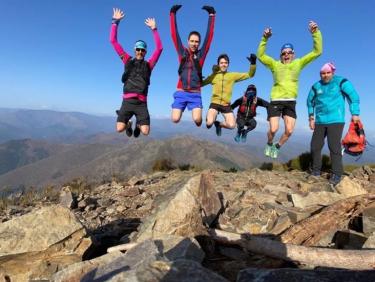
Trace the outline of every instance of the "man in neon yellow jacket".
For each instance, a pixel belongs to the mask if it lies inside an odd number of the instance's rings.
[[[235,119],[231,105],[232,92],[235,83],[253,77],[256,70],[256,55],[252,54],[247,58],[251,64],[248,72],[241,73],[237,72],[227,72],[229,64],[229,56],[225,54],[218,55],[217,64],[213,66],[213,73],[205,79],[203,80],[202,85],[212,84],[212,94],[211,101],[206,119],[206,125],[208,129],[214,124],[216,128],[216,133],[219,137],[221,134],[221,128],[233,129],[236,125]],[[222,122],[216,121],[218,113],[222,113],[224,117],[224,121]]]
[[[312,34],[313,40],[313,50],[307,54],[300,58],[295,59],[294,49],[292,44],[288,43],[284,44],[281,49],[280,60],[276,60],[265,54],[267,42],[272,34],[271,27],[264,30],[263,36],[259,45],[257,54],[258,58],[265,66],[272,71],[274,83],[271,91],[270,104],[268,110],[269,130],[267,134],[268,141],[264,151],[265,155],[273,158],[277,158],[280,147],[286,142],[291,135],[294,129],[297,116],[295,109],[298,92],[298,81],[301,70],[308,64],[322,54],[322,36],[315,21],[309,21],[309,29]],[[284,120],[285,130],[278,143],[273,144],[273,139],[279,128],[279,119],[281,115]]]

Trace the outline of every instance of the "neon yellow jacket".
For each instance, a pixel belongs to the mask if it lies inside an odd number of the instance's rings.
[[[298,93],[298,81],[301,70],[308,64],[322,54],[322,37],[321,32],[318,30],[312,34],[313,40],[313,50],[307,54],[300,58],[294,59],[290,64],[283,64],[280,60],[276,60],[265,54],[267,42],[267,39],[263,36],[258,47],[257,56],[259,60],[268,68],[270,69],[273,75],[273,79],[274,83],[271,92],[270,100],[296,100]]]
[[[234,83],[244,80],[254,76],[256,69],[256,64],[250,66],[249,73],[229,72],[224,72],[219,71],[215,73],[213,73],[205,79],[203,80],[202,85],[203,86],[210,84],[212,84],[212,92],[211,103],[219,104],[220,105],[227,106],[231,104],[231,100]]]

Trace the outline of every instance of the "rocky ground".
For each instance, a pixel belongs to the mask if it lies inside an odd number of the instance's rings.
[[[375,192],[375,170],[365,166],[354,171],[343,179],[339,185],[333,187],[327,182],[328,174],[317,177],[298,171],[266,171],[255,169],[239,172],[208,171],[202,172],[176,170],[135,177],[121,183],[115,181],[74,193],[72,187],[63,187],[55,200],[47,196],[29,206],[13,205],[4,207],[0,212],[0,238],[9,238],[0,241],[0,272],[5,281],[28,281],[34,279],[48,279],[54,281],[251,281],[267,276],[275,280],[255,280],[260,281],[288,281],[281,279],[294,276],[301,281],[317,281],[329,272],[315,270],[315,266],[257,254],[238,244],[225,244],[212,239],[207,228],[213,228],[237,234],[249,234],[263,238],[279,241],[286,232],[304,220],[320,213],[323,208],[357,195],[370,195]],[[375,204],[370,201],[360,214],[352,217],[337,229],[332,230],[311,246],[340,249],[350,249],[375,248]],[[123,253],[119,251],[107,254],[108,247],[135,242],[137,246]],[[337,270],[337,277],[354,277],[358,281],[368,276],[352,272],[344,273]],[[297,277],[310,277],[314,280],[303,280]]]

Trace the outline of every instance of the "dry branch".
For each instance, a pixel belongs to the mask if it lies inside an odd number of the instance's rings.
[[[337,268],[363,270],[375,269],[375,250],[339,250],[322,248],[308,247],[289,244],[285,244],[281,242],[268,239],[257,236],[247,235],[248,234],[243,235],[214,229],[210,229],[210,233],[213,239],[222,243],[238,245],[254,253],[260,254],[275,258],[302,263],[303,264]]]
[[[287,229],[281,236],[281,240],[283,243],[287,243],[306,246],[312,246],[316,244],[326,235],[333,231],[341,229],[345,229],[350,219],[360,214],[370,204],[375,202],[375,194],[365,194],[363,195],[356,196],[341,200],[321,210],[321,212],[303,220]]]

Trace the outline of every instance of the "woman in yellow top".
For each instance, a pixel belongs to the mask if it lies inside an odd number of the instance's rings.
[[[210,84],[213,86],[212,91],[211,104],[210,104],[206,119],[206,124],[207,128],[211,128],[214,123],[216,129],[216,133],[219,137],[221,134],[221,128],[233,129],[236,125],[235,119],[231,105],[231,100],[234,83],[244,80],[254,76],[256,69],[256,55],[252,54],[247,58],[251,64],[248,73],[231,72],[227,72],[229,64],[229,58],[227,54],[220,54],[217,60],[217,65],[213,65],[213,73],[202,82],[202,86]],[[216,121],[218,113],[222,113],[224,117],[224,121],[222,122]]]

